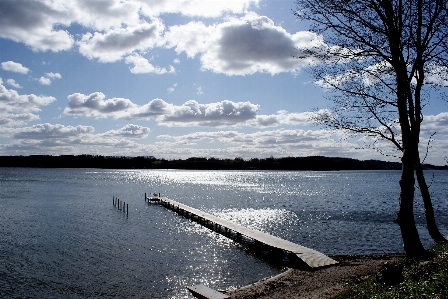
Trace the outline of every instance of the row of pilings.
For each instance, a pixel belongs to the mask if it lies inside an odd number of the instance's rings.
[[[129,211],[129,205],[125,203],[125,202],[121,200],[117,197],[113,196],[113,206],[115,207],[120,211],[121,211],[127,215],[128,215]]]

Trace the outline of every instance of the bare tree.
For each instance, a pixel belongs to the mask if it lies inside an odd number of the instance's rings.
[[[316,120],[328,127],[367,135],[373,147],[384,152],[384,141],[390,142],[401,157],[402,167],[400,184],[399,210],[396,221],[400,227],[405,252],[409,258],[419,258],[425,253],[416,228],[413,210],[415,175],[423,198],[428,231],[436,242],[446,241],[436,227],[431,200],[423,173],[419,150],[420,132],[423,119],[422,109],[428,100],[425,87],[438,82],[435,78],[446,77],[448,72],[448,0],[296,0],[297,8],[295,15],[302,20],[311,21],[311,30],[323,36],[324,40],[319,46],[301,53],[297,58],[313,56],[317,62],[312,69],[318,83],[335,91],[331,98],[334,104],[332,108],[317,116]]]

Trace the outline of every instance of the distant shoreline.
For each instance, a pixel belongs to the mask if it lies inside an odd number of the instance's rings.
[[[140,156],[136,157],[116,156],[84,155],[62,155],[58,156],[44,155],[32,155],[28,156],[0,156],[0,167],[20,167],[43,168],[91,168],[114,169],[177,169],[200,170],[286,170],[295,171],[300,170],[323,171],[352,170],[401,170],[401,163],[376,160],[359,160],[350,158],[318,156],[298,157],[288,157],[276,158],[272,157],[260,159],[254,158],[246,160],[242,158],[226,159],[195,157],[184,159],[177,159],[169,160],[156,158],[152,156]],[[448,170],[448,165],[442,166],[437,166],[428,164],[424,164],[424,169],[439,170]]]

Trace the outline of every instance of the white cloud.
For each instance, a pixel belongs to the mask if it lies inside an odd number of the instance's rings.
[[[5,132],[6,127],[14,127],[21,126],[31,121],[38,120],[39,116],[36,115],[31,113],[0,113],[0,124],[3,128],[2,132],[0,132],[0,137],[1,135],[6,133],[8,136],[8,132]]]
[[[158,136],[159,141],[157,145],[169,144],[173,147],[188,147],[196,146],[201,142],[205,141],[214,142],[225,145],[222,149],[222,153],[224,157],[235,156],[240,156],[248,158],[259,157],[266,154],[275,154],[275,156],[296,156],[319,155],[342,156],[362,156],[362,151],[355,151],[356,145],[347,141],[341,142],[340,135],[331,131],[323,130],[290,130],[280,129],[269,131],[260,131],[252,133],[244,133],[237,131],[227,131],[199,132],[178,136],[174,136],[164,135]],[[219,150],[211,148],[203,150],[208,152],[209,156],[216,156]]]
[[[15,134],[15,138],[20,139],[35,139],[39,140],[54,139],[62,139],[70,137],[77,137],[94,132],[94,128],[90,126],[80,126],[82,125],[74,126],[66,126],[59,124],[52,125],[54,124],[44,123],[46,124],[41,124],[35,125],[31,127],[21,128],[20,131]]]
[[[33,50],[44,51],[50,50],[55,52],[70,49],[73,44],[73,38],[65,29],[54,29],[63,25],[67,25],[73,20],[63,1],[50,2],[22,0],[16,0],[14,1],[0,1],[0,10],[2,13],[0,20],[0,37],[7,38],[17,42],[21,42],[31,47]]]
[[[215,0],[179,0],[175,1],[169,0],[160,0],[156,1],[148,0],[139,0],[139,2],[143,3],[142,8],[143,13],[149,16],[157,16],[166,13],[179,13],[186,16],[201,17],[218,17],[225,13],[235,13],[240,14],[246,11],[253,5],[258,7],[259,0],[233,0],[229,1]]]
[[[331,75],[327,74],[322,78],[316,81],[315,84],[320,87],[328,89],[332,89],[346,82],[354,79],[359,77],[359,73],[358,73],[354,71],[348,71],[344,73],[336,75]]]
[[[291,113],[283,110],[271,115],[257,115],[260,110],[259,105],[248,102],[235,102],[227,100],[219,102],[205,104],[201,104],[193,100],[188,101],[183,104],[178,106],[168,103],[161,99],[154,99],[143,105],[139,105],[132,103],[129,99],[117,98],[106,99],[105,95],[99,91],[88,95],[77,93],[68,96],[69,101],[63,113],[67,115],[84,116],[97,119],[100,118],[112,117],[116,119],[153,119],[157,121],[159,125],[185,127],[197,126],[220,127],[243,126],[260,127],[274,127],[282,125],[288,125],[292,126],[301,125],[308,125],[313,122],[311,118],[317,113],[321,113],[323,111],[311,112]],[[177,83],[168,89],[169,92],[177,86]]]
[[[49,72],[51,73],[45,73],[45,75],[47,78],[56,79],[61,79],[62,77],[59,73],[55,73]]]
[[[168,126],[205,126],[218,127],[239,125],[244,124],[247,120],[254,119],[260,108],[259,105],[252,104],[249,102],[233,102],[227,100],[215,103],[205,104],[200,104],[194,100],[190,100],[180,106],[173,106],[173,110],[170,114],[166,114],[158,118],[159,123]]]
[[[39,81],[40,84],[45,85],[51,85],[51,81],[50,79],[43,76],[41,76],[38,81]]]
[[[169,87],[167,90],[169,93],[174,92],[175,88],[177,87],[177,83],[173,84],[173,86]]]
[[[385,84],[383,83],[394,84],[393,68],[388,62],[384,61],[376,62],[372,61],[372,64],[367,66],[361,70],[348,69],[341,73],[328,74],[315,82],[316,85],[324,88],[333,89],[336,87],[346,84],[351,84],[368,87],[378,84]],[[448,87],[448,67],[432,63],[426,66],[425,73],[425,84],[429,84],[444,87]],[[416,79],[412,77],[412,83],[416,84]]]
[[[229,75],[245,75],[260,72],[275,74],[282,72],[295,72],[312,62],[307,60],[293,58],[297,53],[297,49],[302,49],[323,44],[322,39],[314,33],[305,31],[290,34],[281,27],[277,26],[269,18],[251,13],[238,19],[232,18],[223,23],[207,26],[200,22],[191,22],[185,25],[175,26],[170,27],[165,37],[167,47],[174,47],[177,53],[184,52],[191,58],[198,54],[201,54],[202,69]]]
[[[22,65],[22,64],[11,61],[1,62],[2,69],[8,71],[15,72],[23,74],[27,74],[29,71],[30,70]],[[0,2],[1,4],[1,0]]]
[[[124,118],[131,119],[142,119],[155,118],[163,115],[172,113],[173,109],[174,109],[174,105],[167,103],[160,99],[154,99],[144,105],[140,106],[136,106],[125,115]]]
[[[248,121],[247,125],[255,127],[274,127],[282,125],[288,125],[292,126],[301,125],[308,125],[314,122],[312,118],[316,115],[328,110],[320,110],[315,112],[311,112],[291,113],[282,109],[275,114],[267,115],[258,115],[254,120]]]
[[[432,163],[436,165],[445,165],[447,164],[443,157],[448,157],[448,112],[442,112],[436,115],[424,115],[422,124],[421,128],[420,141],[420,151],[421,159],[423,159],[425,155],[427,155],[425,163]]]
[[[131,26],[123,28],[112,28],[104,33],[100,32],[90,33],[85,34],[77,43],[79,47],[79,52],[90,59],[96,58],[101,62],[114,62],[120,60],[125,56],[130,54],[138,50],[142,51],[153,47],[159,40],[164,28],[163,23],[159,20],[153,20],[151,24],[145,22],[132,27]]]
[[[51,73],[45,73],[45,75],[40,77],[38,81],[39,81],[40,84],[45,85],[51,85],[52,81],[50,80],[55,79],[61,79],[62,77],[59,73],[55,73],[49,72]]]
[[[174,48],[177,53],[185,52],[189,58],[194,58],[199,53],[205,53],[213,43],[216,43],[217,35],[219,32],[217,25],[207,26],[202,22],[193,21],[187,24],[171,26],[168,31],[165,32],[164,38],[167,48]]]
[[[162,74],[169,73],[175,73],[175,70],[173,66],[170,66],[170,69],[168,70],[164,68],[161,68],[157,66],[153,66],[147,59],[137,54],[132,54],[134,55],[130,55],[125,58],[125,62],[128,64],[132,64],[134,65],[130,70],[133,74],[148,73]]]
[[[328,74],[323,77],[315,82],[316,85],[325,88],[329,89],[333,89],[339,86],[346,84],[353,84],[355,81],[355,85],[359,86],[363,86],[367,87],[375,85],[382,82],[386,82],[394,77],[391,76],[392,69],[390,64],[384,61],[382,61],[368,66],[361,70],[355,70],[351,69],[347,70],[343,73],[335,74]]]
[[[436,115],[428,115],[423,117],[423,120],[421,130],[422,134],[429,135],[436,133],[436,136],[443,135],[448,138],[448,112],[443,112]]]
[[[161,124],[167,126],[209,126],[216,127],[242,125],[248,120],[255,119],[256,115],[259,110],[259,105],[252,104],[249,102],[233,102],[228,100],[215,103],[205,104],[200,104],[193,100],[188,101],[181,106],[177,106],[168,103],[160,99],[155,99],[144,105],[139,106],[133,103],[128,99],[118,98],[105,99],[105,95],[99,91],[88,95],[77,93],[68,96],[69,102],[63,113],[69,115],[84,116],[94,118],[99,118],[112,117],[118,119],[142,119],[155,118]]]
[[[126,62],[135,64],[130,70],[135,73],[152,73],[161,74],[175,71],[174,67],[164,68],[154,66],[141,56],[148,50],[157,47],[174,48],[177,53],[184,52],[191,58],[199,54],[203,70],[230,75],[244,75],[259,72],[274,74],[285,72],[296,72],[310,62],[303,59],[295,59],[291,56],[298,54],[296,50],[322,44],[321,38],[310,32],[298,32],[292,35],[268,18],[251,13],[248,9],[253,6],[258,6],[259,0],[234,0],[230,1],[212,0],[181,0],[177,1],[161,0],[156,1],[148,0],[123,1],[105,0],[99,1],[77,0],[28,1],[19,0],[15,1],[0,1],[0,9],[8,17],[0,19],[0,36],[27,44],[37,51],[57,51],[71,49],[76,43],[79,53],[91,59],[96,59],[100,62],[116,62],[128,57]],[[220,17],[225,13],[245,15],[240,18],[226,18],[223,23],[217,23],[207,26],[202,22],[193,21],[184,25],[172,26],[165,33],[165,27],[160,17],[169,13],[178,13],[186,16],[211,17]],[[72,35],[68,32],[73,24],[78,24],[90,30],[74,43]],[[179,63],[180,59],[175,59],[173,63]]]
[[[40,106],[45,106],[55,101],[56,98],[49,96],[38,96],[33,94],[25,95],[20,95],[17,91],[13,90],[8,90],[3,84],[3,83],[0,77],[0,112],[13,113],[25,113],[36,112],[40,111]]]
[[[93,39],[79,51],[87,56],[98,58],[102,61],[114,61],[119,57],[133,52],[132,47],[139,50],[143,45],[135,45],[136,40],[142,41],[145,34],[143,27],[154,25],[148,23],[148,19],[156,20],[160,15],[171,13],[179,13],[187,16],[210,17],[218,17],[225,13],[243,13],[252,5],[257,5],[259,0],[234,0],[230,1],[212,0],[160,0],[156,1],[148,0],[123,1],[109,0],[94,1],[86,0],[57,0],[47,1],[25,0],[17,0],[13,1],[0,1],[0,9],[3,13],[0,19],[0,37],[7,38],[17,42],[22,42],[37,51],[58,51],[71,49],[74,43],[73,37],[67,30],[71,24],[78,24],[92,30]],[[98,57],[94,55],[94,50],[100,52]],[[131,45],[125,46],[125,42]]]
[[[75,115],[79,115],[94,118],[104,118],[110,116],[117,118],[121,118],[125,116],[127,111],[137,106],[128,99],[118,98],[105,99],[105,95],[100,92],[96,92],[89,95],[79,94],[81,93],[75,93],[68,96],[69,102],[63,112],[64,114]]]
[[[7,79],[6,82],[7,84],[16,88],[22,88],[24,87],[20,86],[20,84],[19,84],[13,79]]]
[[[182,105],[178,106],[167,103],[160,99],[155,99],[142,106],[136,107],[128,112],[130,113],[124,118],[130,119],[155,118],[160,125],[169,126],[178,126],[182,127],[199,126],[222,127],[240,125],[244,125],[247,120],[254,119],[259,110],[259,106],[248,102],[239,102],[225,101],[207,104],[200,104],[193,100],[188,101]]]
[[[111,130],[106,132],[101,136],[109,136],[127,138],[131,138],[140,139],[145,138],[149,135],[150,131],[150,129],[146,127],[141,126],[132,124],[127,124],[122,128],[118,130]]]
[[[83,0],[58,0],[59,4],[63,4],[65,6],[65,10],[69,12],[73,21],[95,31],[106,31],[112,28],[117,28],[137,25],[142,22],[141,17],[141,4],[136,1],[126,1],[104,0],[99,1]]]
[[[434,64],[432,64],[428,66],[428,68],[426,78],[426,83],[432,84],[440,86],[448,87],[448,67]]]
[[[111,130],[104,133],[95,134],[93,126],[85,126],[81,125],[73,126],[67,126],[60,124],[43,123],[28,127],[9,129],[9,133],[14,139],[8,144],[0,145],[0,150],[11,152],[18,154],[42,153],[49,154],[70,154],[79,153],[80,148],[84,154],[86,152],[93,154],[114,151],[118,154],[124,151],[128,154],[133,152],[142,153],[148,150],[152,146],[145,146],[134,141],[136,139],[140,140],[148,136],[150,129],[145,127],[129,124],[117,130]]]

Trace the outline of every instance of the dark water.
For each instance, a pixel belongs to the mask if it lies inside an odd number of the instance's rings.
[[[129,170],[0,168],[0,298],[191,298],[184,286],[203,283],[219,290],[242,286],[278,273],[283,270],[258,258],[236,243],[162,207],[145,203],[143,194],[156,192],[175,200],[252,228],[258,229],[328,254],[402,252],[398,226],[393,223],[398,206],[398,171],[285,172],[277,171],[229,171]],[[444,235],[448,235],[448,172],[437,171],[427,173],[438,225]],[[416,219],[424,246],[430,246],[431,242],[425,230],[421,200],[417,196]],[[112,206],[113,195],[129,204],[129,217]]]

